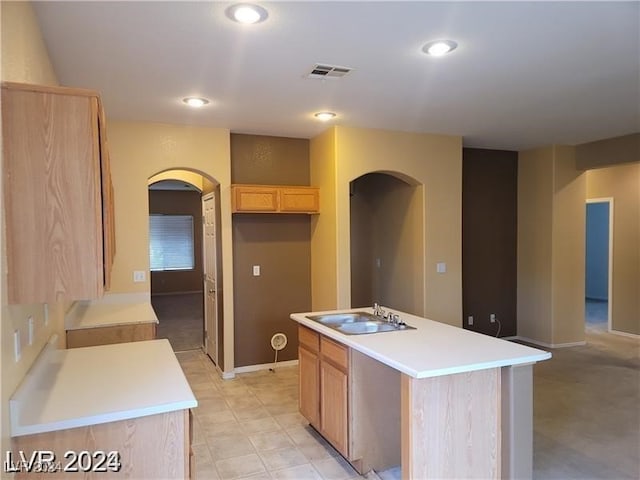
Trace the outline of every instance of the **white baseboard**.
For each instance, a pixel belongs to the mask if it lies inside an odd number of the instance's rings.
[[[227,380],[234,379],[236,375],[235,376],[235,371],[229,372],[223,372],[220,368],[216,366],[216,367],[222,378],[222,379]]]
[[[516,336],[514,337],[509,337],[510,340],[518,340],[522,341],[547,348],[564,348],[578,346],[582,346],[586,345],[586,341],[574,342],[554,344],[551,344],[521,336]]]
[[[273,363],[268,363],[264,364],[259,364],[237,367],[234,370],[235,373],[244,373],[271,369],[269,368],[273,368]],[[298,365],[298,360],[296,359],[287,361],[277,362],[276,368],[281,367],[293,366]]]
[[[627,337],[629,338],[640,339],[640,335],[638,334],[634,334],[626,332],[611,329],[607,332],[616,335]]]

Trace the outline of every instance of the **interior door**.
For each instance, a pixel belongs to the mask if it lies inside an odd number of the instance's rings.
[[[205,351],[216,365],[218,365],[218,324],[216,298],[217,293],[216,268],[216,262],[215,199],[214,193],[202,196],[203,225],[204,273],[204,294],[205,300],[204,304],[205,328]]]

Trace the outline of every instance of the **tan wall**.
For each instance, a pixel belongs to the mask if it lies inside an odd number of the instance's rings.
[[[423,206],[422,201],[423,197],[422,186],[412,186],[390,175],[372,173],[356,179],[352,184],[351,209],[351,301],[353,307],[370,306],[375,302],[389,307],[416,314],[421,314],[423,309],[423,267],[414,259],[422,257]],[[380,259],[380,267],[376,265]]]
[[[320,187],[320,214],[312,216],[311,223],[311,273],[312,311],[318,311],[334,309],[338,307],[337,294],[337,248],[336,213],[336,146],[335,129],[331,128],[310,141],[310,185]]]
[[[0,402],[0,451],[5,452],[9,447],[9,439],[8,400],[46,343],[53,334],[59,334],[59,346],[64,347],[64,331],[63,316],[68,304],[58,304],[50,305],[47,312],[44,305],[7,305],[7,292],[4,208],[2,214],[0,273],[1,300],[2,304],[0,320]],[[57,79],[41,36],[38,24],[30,3],[26,2],[0,2],[1,34],[2,80],[49,85],[58,85]],[[22,355],[20,361],[16,363],[14,359],[13,334],[17,329],[21,332],[22,344]],[[27,319],[30,315],[35,321],[35,339],[31,346],[27,346]],[[48,314],[48,322],[45,326],[45,318]],[[0,189],[0,202],[2,202],[2,193]]]
[[[518,335],[550,344],[552,343],[551,321],[552,317],[551,273],[552,227],[551,221],[553,205],[553,155],[550,147],[520,152],[518,162],[518,258],[517,303]]]
[[[337,248],[335,259],[337,267],[336,295],[338,308],[347,308],[351,305],[350,290],[350,243],[349,182],[369,172],[386,172],[410,179],[414,183],[422,184],[423,228],[412,241],[421,245],[419,256],[413,260],[424,269],[419,279],[411,278],[411,282],[425,282],[420,288],[423,292],[423,307],[420,313],[431,319],[458,326],[462,326],[461,259],[462,143],[460,137],[439,135],[408,133],[356,128],[335,127],[336,163],[336,209],[335,213]],[[435,273],[437,262],[446,262],[448,271],[444,274]],[[312,261],[316,251],[312,247]],[[322,261],[331,260],[326,257]]]
[[[586,176],[587,199],[613,197],[614,209],[613,216],[614,226],[613,239],[612,314],[612,330],[640,335],[640,163],[636,163],[587,171]]]
[[[149,278],[145,283],[133,283],[133,270],[149,271],[148,238],[148,178],[165,170],[177,169],[192,170],[207,175],[220,184],[222,259],[224,289],[224,345],[233,345],[233,273],[231,232],[229,131],[224,129],[196,127],[136,122],[120,122],[114,121],[107,124],[111,157],[115,202],[116,252],[112,277],[112,292],[150,292]],[[233,348],[225,348],[224,370],[233,370]]]
[[[518,175],[518,335],[550,345],[580,342],[584,340],[584,216],[585,176],[575,168],[575,152],[573,147],[552,146],[519,153]]]
[[[553,232],[552,249],[552,291],[553,317],[552,343],[557,344],[579,342],[584,340],[585,319],[585,213],[586,175],[575,168],[575,148],[557,145],[554,149],[554,184],[552,228]]]

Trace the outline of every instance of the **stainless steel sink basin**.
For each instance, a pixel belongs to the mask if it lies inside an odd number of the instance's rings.
[[[411,329],[416,328],[406,325],[398,325],[385,321],[370,313],[366,312],[350,312],[348,313],[341,313],[309,316],[306,317],[348,335],[357,335]]]

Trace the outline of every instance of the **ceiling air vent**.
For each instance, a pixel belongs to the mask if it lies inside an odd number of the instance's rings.
[[[352,71],[352,68],[339,66],[335,66],[323,64],[315,64],[308,76],[308,78],[322,79],[329,78],[339,78],[343,77]]]

